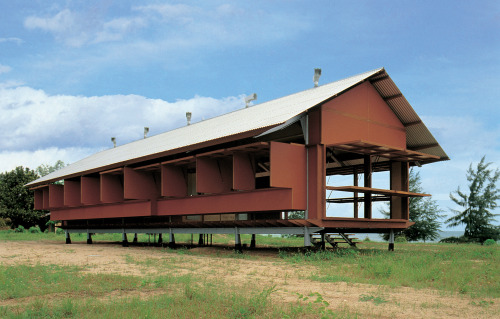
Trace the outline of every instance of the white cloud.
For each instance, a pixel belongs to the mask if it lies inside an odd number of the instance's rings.
[[[40,29],[46,31],[57,33],[62,33],[69,29],[73,28],[75,24],[75,17],[73,13],[68,9],[64,9],[52,17],[48,18],[44,18],[33,16],[27,17],[24,22],[25,27],[29,29]]]
[[[0,64],[0,74],[5,73],[7,73],[11,71],[11,67],[4,65]]]
[[[132,7],[129,12],[116,17],[110,17],[103,15],[93,15],[89,19],[89,12],[82,10],[72,10],[67,8],[48,17],[30,16],[25,19],[24,26],[31,31],[36,29],[52,33],[57,40],[62,42],[69,46],[78,47],[86,45],[110,42],[124,41],[123,45],[128,45],[132,42],[142,43],[145,41],[151,45],[163,49],[172,49],[182,47],[197,47],[209,45],[238,45],[253,46],[284,38],[295,34],[299,31],[310,27],[309,21],[303,16],[292,16],[272,10],[254,9],[250,10],[234,5],[227,4],[218,6],[200,6],[180,4],[153,4]]]
[[[24,86],[0,86],[0,149],[6,152],[12,152],[31,151],[56,147],[60,149],[75,148],[92,149],[111,146],[110,137],[115,136],[119,145],[141,138],[143,133],[143,127],[150,127],[151,135],[167,131],[186,124],[185,112],[189,111],[193,113],[192,123],[244,107],[243,96],[218,99],[196,96],[190,99],[171,102],[155,99],[150,99],[136,95],[116,95],[85,97],[81,96],[57,95],[48,95],[43,91]]]
[[[21,151],[4,151],[0,152],[0,173],[3,172],[10,171],[19,166],[27,167],[31,169],[34,169],[43,164],[51,165],[55,164],[58,160],[61,160],[67,164],[73,163],[98,151],[100,149],[82,148],[70,148],[62,149],[55,147],[48,148],[31,151],[27,150]]]
[[[15,43],[18,45],[22,44],[24,41],[22,39],[14,37],[11,37],[7,38],[0,38],[0,43],[14,42]]]

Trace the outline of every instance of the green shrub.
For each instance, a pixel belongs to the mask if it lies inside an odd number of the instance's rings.
[[[366,242],[371,242],[370,238],[369,238],[367,235],[363,241]]]
[[[496,241],[493,239],[488,239],[483,243],[485,246],[496,245]]]
[[[395,238],[395,242],[400,243],[407,243],[407,240],[405,236],[399,236]]]
[[[27,230],[31,233],[41,233],[41,231],[39,227],[37,226],[33,226],[31,227]]]
[[[450,237],[444,238],[439,241],[441,243],[470,243],[477,242],[477,240],[468,238],[464,236],[456,237],[452,237],[454,236]]]
[[[25,228],[21,225],[20,225],[13,231],[20,233],[21,233],[25,232]]]
[[[65,233],[64,230],[65,229],[59,228],[56,229],[56,234],[60,234],[58,235],[63,234]]]

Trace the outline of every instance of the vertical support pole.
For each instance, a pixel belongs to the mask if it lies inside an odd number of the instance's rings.
[[[199,236],[198,245],[201,246],[204,244],[204,237],[203,239],[204,234],[199,234]]]
[[[364,187],[372,188],[372,159],[371,155],[365,155],[364,158]],[[372,217],[372,207],[371,194],[370,192],[366,192],[364,196],[364,218],[371,219]]]
[[[325,242],[325,233],[321,233],[321,249],[324,250],[325,250],[325,245],[326,247]]]
[[[92,237],[91,233],[87,232],[87,244],[92,244]]]
[[[358,192],[354,192],[353,197],[354,195],[354,199],[353,203],[354,207],[353,206],[354,212],[354,218],[358,218],[359,209],[358,204]],[[355,166],[353,169],[353,184],[354,186],[358,186],[358,174],[357,169]]]
[[[175,246],[175,237],[173,231],[172,233],[172,229],[170,229],[169,232],[169,240],[168,247],[170,248],[174,248]]]
[[[241,239],[238,227],[235,227],[235,251],[241,253],[242,251]]]
[[[312,246],[311,241],[311,235],[309,231],[308,227],[304,226],[304,247],[306,247],[307,248]]]
[[[212,239],[213,241],[213,234],[210,234],[210,245],[211,247],[213,243]]]
[[[68,231],[69,230],[65,230],[66,244],[71,244],[71,240],[70,235]]]
[[[256,248],[256,235],[254,234],[252,234],[251,239],[250,248]]]
[[[136,233],[134,233],[133,243],[137,243],[138,241],[138,234]]]
[[[159,233],[158,236],[158,244],[161,245],[162,245],[163,242],[162,233]]]
[[[394,251],[394,233],[393,229],[390,230],[389,239],[389,243],[388,250],[390,251]]]
[[[128,247],[128,244],[127,235],[125,231],[123,231],[122,236],[122,246],[124,247]]]

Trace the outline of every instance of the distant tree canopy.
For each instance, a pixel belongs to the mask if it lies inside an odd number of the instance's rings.
[[[496,240],[500,239],[500,227],[493,224],[497,215],[491,212],[498,206],[498,202],[500,198],[500,190],[496,184],[500,177],[500,169],[493,170],[488,167],[493,163],[485,163],[485,156],[484,156],[474,169],[471,163],[467,171],[468,191],[462,191],[459,186],[456,191],[450,193],[450,199],[455,203],[461,207],[461,209],[450,209],[454,215],[446,221],[449,227],[465,225],[464,237],[468,239],[473,239],[482,243],[488,239],[492,239]]]
[[[428,197],[410,197],[409,202],[409,220],[415,223],[407,229],[395,234],[397,236],[404,236],[409,241],[414,241],[423,240],[423,241],[439,239],[440,221],[442,211],[438,206],[435,201]],[[409,192],[422,193],[424,192],[422,188],[420,174],[412,169],[409,175]],[[382,213],[387,217],[389,217],[389,211],[382,210]],[[383,239],[388,240],[389,234],[383,234]]]
[[[20,166],[9,172],[0,173],[0,218],[6,219],[10,220],[11,228],[16,228],[20,225],[26,228],[38,225],[42,231],[46,228],[46,224],[49,219],[47,211],[42,211],[34,210],[34,192],[23,186],[37,179],[41,176],[45,175],[58,169],[66,165],[61,161],[57,161],[54,166],[46,165],[42,165],[33,170]]]

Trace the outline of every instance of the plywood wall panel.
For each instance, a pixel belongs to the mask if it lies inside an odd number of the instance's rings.
[[[185,197],[188,195],[187,186],[187,177],[182,166],[168,165],[162,165],[161,170],[161,196],[170,197]]]

